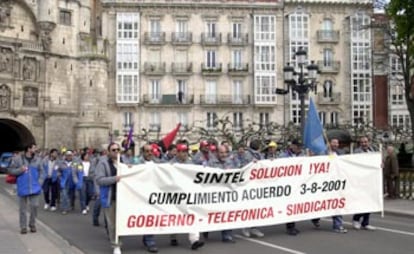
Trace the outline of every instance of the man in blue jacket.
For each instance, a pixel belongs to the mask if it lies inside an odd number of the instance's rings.
[[[25,147],[24,154],[19,155],[14,157],[9,169],[9,174],[16,176],[17,192],[19,199],[19,210],[20,234],[27,234],[27,203],[29,203],[30,209],[30,213],[29,224],[30,232],[34,233],[37,231],[36,228],[37,207],[39,206],[39,196],[41,192],[42,181],[44,180],[43,173],[42,162],[41,158],[35,156],[36,149],[36,145],[33,143]]]

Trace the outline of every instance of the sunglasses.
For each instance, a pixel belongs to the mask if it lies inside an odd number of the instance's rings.
[[[112,152],[119,152],[121,150],[118,148],[114,148],[116,149],[111,149]]]

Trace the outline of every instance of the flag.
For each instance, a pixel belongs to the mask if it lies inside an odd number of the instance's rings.
[[[164,137],[159,141],[158,145],[162,148],[162,149],[164,153],[173,142],[181,126],[181,123],[178,123],[177,126]]]
[[[131,123],[130,128],[126,141],[124,145],[125,150],[128,150],[131,146],[133,143],[133,123],[132,125]]]
[[[324,137],[322,124],[321,124],[316,107],[311,97],[310,99],[309,108],[305,124],[303,136],[304,138],[304,147],[316,154],[321,154],[327,151],[327,146]]]

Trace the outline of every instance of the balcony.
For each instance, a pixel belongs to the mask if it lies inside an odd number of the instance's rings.
[[[318,30],[317,33],[317,41],[321,43],[338,43],[339,41],[340,34],[339,31],[335,30]]]
[[[221,44],[221,33],[202,33],[201,36],[201,44],[204,46],[217,46]]]
[[[152,62],[145,62],[144,67],[144,73],[147,75],[164,75],[166,71],[165,62],[160,63]]]
[[[228,67],[228,74],[232,76],[245,76],[249,74],[249,67],[248,63],[229,63],[227,69]]]
[[[221,63],[219,64],[215,64],[214,66],[205,64],[201,64],[201,69],[202,75],[211,76],[217,76],[222,74],[222,65]]]
[[[192,44],[192,33],[190,32],[173,32],[171,35],[171,40],[173,45],[177,45],[181,46],[190,45]]]
[[[165,32],[145,32],[144,35],[144,44],[149,45],[163,45],[166,43],[165,38]]]
[[[200,105],[232,105],[232,106],[236,105],[245,106],[250,105],[251,101],[250,99],[250,95],[218,95],[214,94],[208,95],[200,95]]]
[[[228,45],[233,46],[244,46],[248,45],[248,34],[238,34],[228,33],[227,37],[227,41]]]
[[[341,93],[337,92],[339,93],[332,93],[332,96],[328,97],[325,97],[323,93],[318,93],[318,104],[321,105],[339,105],[341,102]]]
[[[318,61],[318,66],[321,73],[338,73],[340,70],[340,62],[338,61]]]
[[[192,63],[172,63],[171,66],[171,71],[173,75],[180,76],[187,76],[192,75],[193,71]]]
[[[194,95],[184,94],[181,99],[179,98],[178,94],[162,94],[164,95],[158,94],[159,95],[151,94],[147,94],[143,96],[143,101],[145,104],[154,105],[161,105],[159,106],[166,105],[175,105],[173,106],[182,105],[193,105],[194,103]]]

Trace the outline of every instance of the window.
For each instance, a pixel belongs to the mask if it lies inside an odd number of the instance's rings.
[[[320,122],[321,122],[322,126],[325,126],[326,124],[326,112],[320,111],[318,114]]]
[[[206,35],[207,39],[209,38],[213,39],[217,37],[216,24],[215,22],[207,22],[206,25]]]
[[[151,19],[150,22],[150,40],[153,41],[160,41],[161,39],[161,24],[159,19]]]
[[[124,42],[120,41],[122,42],[117,42],[117,54],[116,58],[117,64],[117,71],[137,71],[138,69],[138,63],[139,51],[138,53],[139,48],[137,47],[136,43],[130,42]]]
[[[338,121],[339,117],[339,113],[334,111],[335,112],[331,112],[330,117],[330,122],[333,127],[334,127],[338,126],[339,122]]]
[[[275,76],[271,76],[271,75],[267,76],[261,75],[263,76],[257,76],[256,79],[256,85],[255,89],[256,89],[255,95],[256,99],[256,102],[263,103],[267,103],[274,102],[276,101],[276,97],[273,93],[273,91],[276,87],[276,83]]]
[[[390,89],[391,103],[393,105],[405,105],[405,100],[404,96],[405,92],[403,86],[401,85],[391,85]]]
[[[139,20],[139,14],[131,13],[117,13],[117,38],[120,39],[134,39],[138,38],[138,34],[139,28],[138,24]]]
[[[123,115],[123,129],[128,131],[132,126],[133,128],[133,113],[131,112],[124,112]]]
[[[232,102],[235,104],[243,104],[243,86],[242,81],[238,80],[233,80],[232,93]]]
[[[60,24],[70,26],[71,24],[71,19],[72,15],[71,11],[67,10],[60,10],[59,14],[59,18]]]
[[[233,128],[236,130],[241,130],[243,127],[243,113],[241,112],[234,112],[233,115]]]
[[[206,92],[205,94],[206,98],[206,102],[210,104],[215,104],[217,100],[217,82],[214,80],[209,80],[207,81],[206,82]]]
[[[295,13],[290,15],[289,18],[289,34],[290,32],[289,38],[293,41],[307,41],[309,38],[309,15],[300,11],[298,11]]]
[[[187,84],[186,80],[177,80],[177,101],[181,104],[183,104],[187,102],[188,94]]]
[[[117,77],[117,85],[116,83],[117,89],[117,102],[120,103],[133,103],[138,102],[138,76],[136,75],[128,75],[118,74]]]
[[[255,40],[262,41],[266,41],[271,40],[271,41],[275,40],[275,27],[276,17],[272,15],[268,15],[266,16],[256,16],[254,21],[255,25]]]
[[[208,50],[206,53],[206,67],[209,68],[213,68],[217,67],[216,58],[216,51],[212,50]]]
[[[333,67],[333,53],[332,49],[326,48],[323,51],[323,61],[324,67]]]
[[[151,112],[150,117],[150,131],[160,132],[159,131],[161,130],[160,119],[160,113],[158,112]]]
[[[256,46],[255,49],[255,53],[256,57],[255,62],[256,64],[255,69],[258,71],[275,71],[275,47],[273,46]]]
[[[188,113],[186,112],[178,112],[177,115],[178,122],[182,124],[181,125],[184,129],[188,128],[189,123],[188,120]]]
[[[263,112],[259,114],[259,122],[260,126],[267,126],[269,123],[270,122],[269,119],[270,118],[269,113],[265,112]]]
[[[188,21],[186,20],[177,20],[176,23],[176,39],[180,41],[187,40],[189,40],[190,39],[188,33]]]
[[[323,97],[328,98],[332,97],[332,81],[328,80],[327,79],[324,83],[323,88]]]
[[[207,129],[213,129],[217,127],[217,120],[218,118],[216,113],[214,112],[207,112]]]
[[[242,69],[242,51],[240,50],[233,50],[232,53],[232,68],[238,70]]]
[[[242,24],[240,23],[232,23],[232,39],[235,40],[241,40],[242,38]]]
[[[150,83],[150,102],[153,103],[159,103],[161,99],[161,87],[160,80],[151,80]]]

